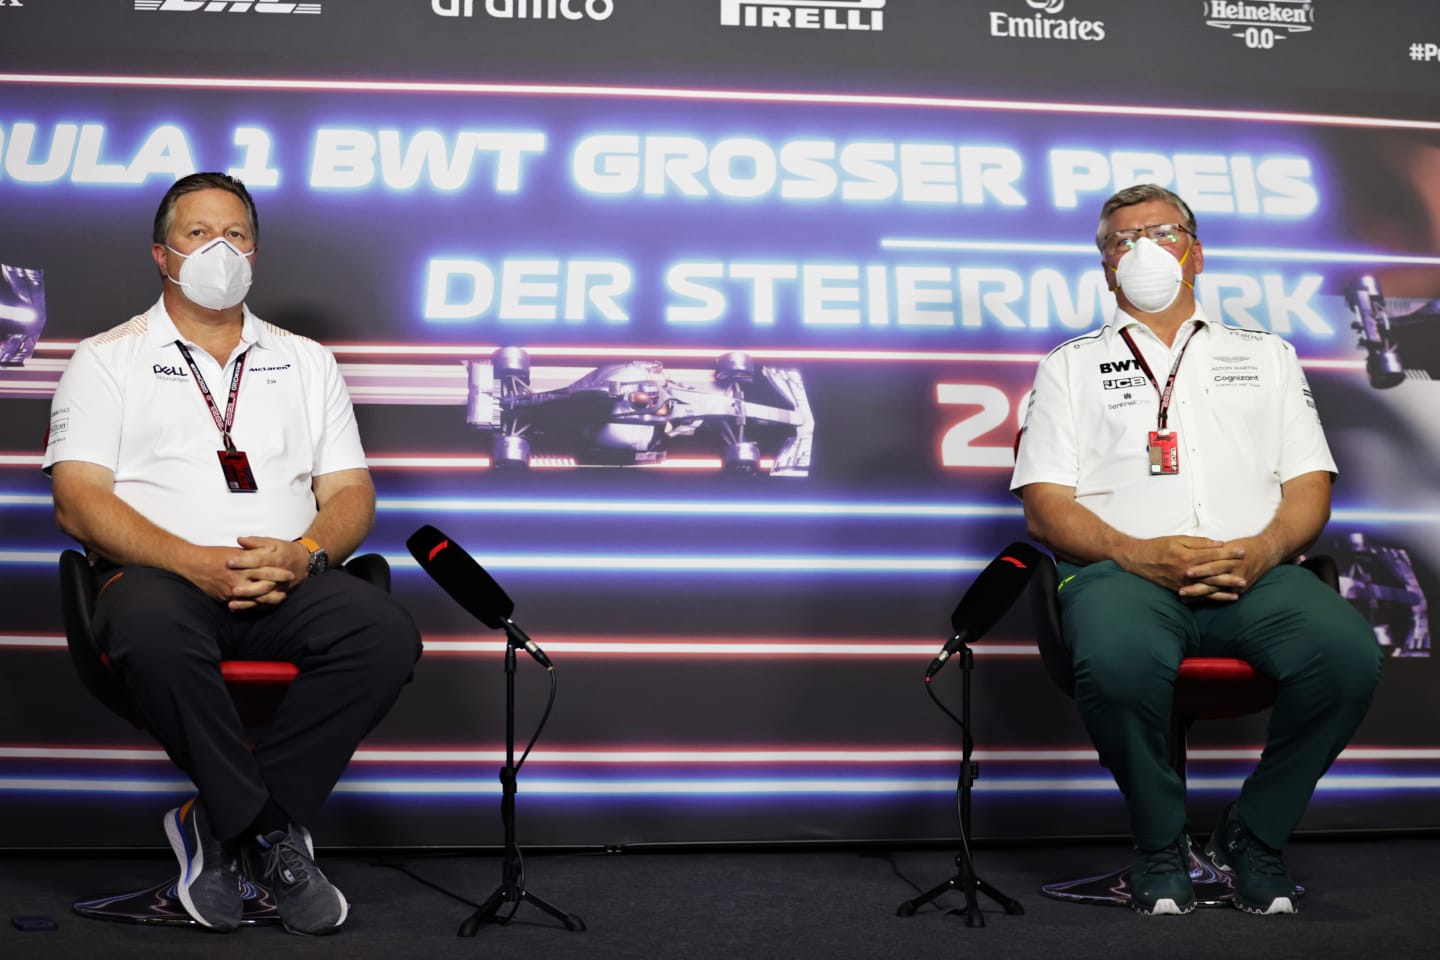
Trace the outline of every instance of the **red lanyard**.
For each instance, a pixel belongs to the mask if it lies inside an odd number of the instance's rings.
[[[228,393],[226,410],[223,419],[213,396],[191,353],[183,342],[177,338],[175,342],[187,362],[217,427],[220,431],[227,451],[236,452],[231,436],[237,403],[239,387],[244,367],[248,349],[238,357]]]
[[[1164,431],[1167,425],[1168,412],[1179,368],[1188,347],[1199,329],[1198,323],[1183,345],[1171,368],[1163,390],[1159,385],[1151,369],[1131,338],[1127,328],[1121,330],[1120,335],[1152,385],[1160,396],[1160,402],[1157,425],[1159,430]]]

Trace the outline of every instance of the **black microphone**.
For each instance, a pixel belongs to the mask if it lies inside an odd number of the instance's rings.
[[[492,577],[457,543],[433,526],[427,524],[418,530],[405,542],[408,550],[418,563],[438,585],[468,612],[492,629],[502,629],[547,670],[553,670],[553,665],[541,648],[511,619],[515,604]]]
[[[928,667],[925,677],[927,683],[962,646],[983,636],[1015,602],[1025,590],[1036,563],[1042,559],[1042,554],[1030,544],[1016,541],[1005,548],[975,579],[952,613],[951,624],[955,633]]]

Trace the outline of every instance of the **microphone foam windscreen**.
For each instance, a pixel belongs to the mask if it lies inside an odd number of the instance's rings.
[[[427,525],[417,530],[406,542],[407,548],[418,563],[440,587],[467,611],[493,629],[501,629],[514,608],[513,602],[483,568],[457,543],[433,526]]]
[[[1024,592],[1037,562],[1043,558],[1040,552],[1028,543],[1018,541],[1009,545],[978,575],[957,606],[951,618],[952,626],[957,633],[968,631],[971,637],[977,637],[990,629]]]

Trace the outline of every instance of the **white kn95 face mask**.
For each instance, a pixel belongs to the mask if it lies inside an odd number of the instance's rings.
[[[217,238],[187,256],[166,245],[166,249],[184,259],[178,279],[167,275],[168,279],[180,286],[186,297],[198,305],[213,310],[227,309],[242,303],[252,283],[252,271],[250,260],[255,252],[243,253],[225,238]]]
[[[1123,256],[1115,270],[1118,286],[1132,305],[1145,313],[1158,313],[1168,308],[1178,298],[1183,280],[1181,262],[1148,237],[1140,237],[1130,251]]]

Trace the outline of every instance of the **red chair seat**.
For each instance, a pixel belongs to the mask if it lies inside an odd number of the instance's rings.
[[[1242,716],[1264,710],[1273,704],[1277,689],[1274,681],[1258,671],[1247,661],[1235,658],[1211,657],[1192,657],[1182,661],[1176,684],[1173,710],[1177,716],[1187,719],[1216,719]]]
[[[292,663],[280,661],[240,661],[230,660],[221,662],[222,676],[228,686],[287,686],[298,674],[298,667]]]

